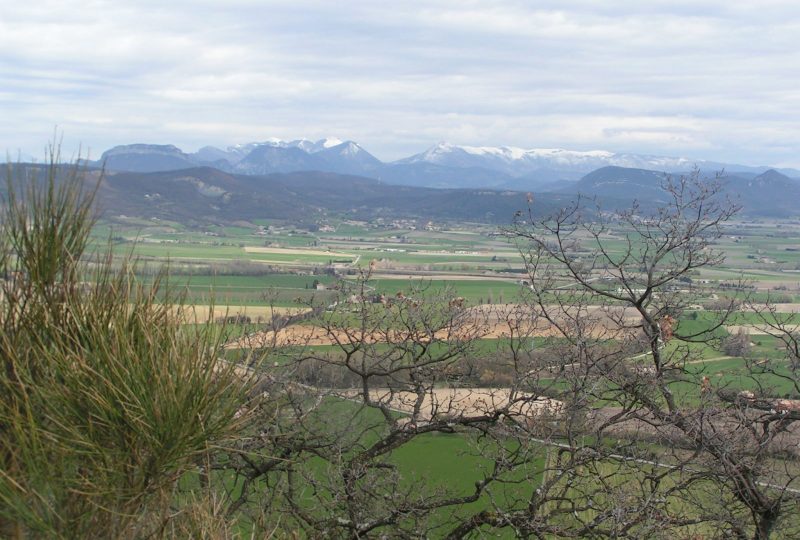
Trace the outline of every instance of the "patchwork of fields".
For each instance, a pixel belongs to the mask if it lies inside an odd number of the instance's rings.
[[[357,447],[386,436],[386,427],[411,422],[415,427],[451,416],[491,415],[502,409],[508,418],[524,410],[527,417],[560,416],[561,402],[542,396],[569,392],[569,379],[579,376],[580,365],[549,360],[524,369],[527,387],[543,394],[521,392],[523,404],[510,404],[505,384],[512,363],[575,346],[562,336],[564,326],[581,327],[585,337],[599,341],[636,343],[642,320],[635,310],[620,311],[612,299],[563,320],[546,320],[519,305],[530,305],[535,295],[518,248],[494,229],[472,224],[433,227],[428,230],[343,221],[312,232],[263,222],[239,227],[210,227],[191,231],[181,224],[114,223],[114,234],[101,227],[96,237],[99,246],[112,234],[116,254],[132,253],[139,258],[143,282],[149,281],[159,265],[169,264],[169,283],[182,292],[192,309],[186,323],[229,318],[227,354],[232,360],[264,346],[286,351],[272,354],[271,369],[281,369],[292,355],[320,362],[318,372],[305,375],[317,392],[336,383],[337,391],[327,390],[325,429],[363,427]],[[724,264],[693,273],[685,286],[668,292],[693,299],[673,330],[684,335],[708,332],[703,343],[666,343],[660,353],[685,375],[668,382],[672,394],[684,408],[703,404],[700,386],[800,399],[782,345],[769,323],[781,322],[790,330],[800,328],[800,248],[795,239],[800,225],[735,223],[714,247],[725,254]],[[438,496],[467,497],[476,483],[489,474],[490,456],[501,452],[497,441],[482,441],[459,433],[422,435],[386,455],[403,473],[402,488]],[[448,356],[450,348],[462,355],[446,363],[455,375],[433,385],[425,395],[392,389],[392,367],[381,376],[386,387],[372,387],[365,394],[355,380],[324,379],[331,376],[323,367],[343,364],[370,356],[391,364],[412,356],[423,363]],[[503,477],[503,489],[481,495],[454,512],[434,512],[431,523],[445,531],[454,518],[492,507],[494,498],[504,497],[512,508],[531,496],[532,485],[563,482],[554,461],[559,443],[556,437],[536,446],[530,438],[526,470],[517,469]],[[458,323],[460,331],[427,329],[428,338],[418,337],[419,328],[405,328],[402,313],[432,298],[442,298],[444,312],[456,302],[466,318]],[[669,469],[681,459],[673,449],[649,442],[652,454],[673,455],[668,461],[625,463],[614,458],[594,466],[603,469],[588,473],[587,487],[605,470],[621,481]],[[755,301],[777,301],[771,316],[740,308],[721,327],[713,323],[728,298],[744,295]],[[550,308],[579,297],[566,275],[554,275],[546,301]],[[615,230],[602,238],[603,246],[613,257],[636,244],[629,231]],[[654,360],[646,348],[631,352],[626,362],[634,373],[645,374]],[[604,397],[591,405],[596,419],[613,417],[620,405]],[[747,335],[746,358],[725,349],[728,337]],[[332,456],[311,460],[323,485],[324,470]],[[323,494],[303,499],[302,505],[327,504]],[[366,317],[381,321],[384,312],[387,320],[372,328],[359,328]],[[579,254],[598,240],[586,237],[575,244]],[[666,505],[692,514],[678,497]],[[702,525],[686,527],[686,534],[709,533]],[[597,515],[587,508],[580,515],[588,519]],[[458,350],[460,340],[471,342],[468,349]],[[605,286],[599,273],[595,279],[600,291]],[[391,351],[399,347],[404,353],[393,359]],[[613,433],[630,437],[629,427]],[[678,474],[665,482],[681,482]],[[753,370],[754,362],[769,369]],[[612,330],[623,324],[625,333]]]

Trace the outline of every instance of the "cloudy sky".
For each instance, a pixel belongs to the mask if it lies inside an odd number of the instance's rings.
[[[208,144],[219,146],[277,137],[285,139],[333,136],[355,140],[384,161],[418,152],[441,140],[461,144],[610,150],[701,158],[742,163],[800,167],[800,2],[775,0],[531,1],[451,0],[438,1],[184,0],[74,1],[0,0],[0,150],[39,156],[57,125],[69,153],[81,145],[95,157],[113,145],[137,142],[172,143],[189,152]]]

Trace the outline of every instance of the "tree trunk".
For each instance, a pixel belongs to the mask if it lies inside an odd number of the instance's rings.
[[[771,509],[761,512],[756,515],[756,530],[753,539],[756,540],[768,540],[770,537],[779,515],[778,511]]]

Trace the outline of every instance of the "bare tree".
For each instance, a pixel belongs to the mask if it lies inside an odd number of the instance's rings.
[[[504,528],[519,536],[580,537],[658,537],[669,527],[690,526],[710,519],[706,512],[679,513],[672,509],[676,496],[695,479],[676,478],[674,472],[692,456],[678,455],[667,468],[652,460],[651,451],[637,447],[638,436],[616,448],[607,442],[642,428],[625,424],[634,405],[619,398],[628,410],[608,416],[592,406],[620,390],[611,378],[624,371],[621,360],[631,355],[631,342],[620,350],[614,345],[620,336],[613,326],[600,330],[591,322],[599,317],[570,308],[557,316],[534,305],[468,307],[462,299],[414,287],[388,298],[376,298],[367,284],[368,273],[351,288],[343,287],[339,299],[309,325],[269,330],[262,341],[280,350],[285,344],[294,350],[284,363],[269,362],[262,375],[268,399],[259,404],[262,419],[254,424],[253,437],[242,440],[229,459],[216,463],[214,468],[237,475],[230,512],[248,512],[251,521],[273,522],[279,518],[284,531],[313,531],[316,535],[357,538],[442,536],[460,538]],[[423,471],[437,450],[458,462],[469,483]],[[503,374],[502,385],[482,386],[488,367]],[[646,376],[631,368],[629,378]]]
[[[743,538],[767,538],[775,534],[796,534],[800,529],[786,517],[797,504],[796,451],[788,458],[785,431],[794,416],[785,411],[756,412],[758,400],[738,389],[714,385],[704,372],[693,343],[714,343],[715,335],[737,304],[731,299],[718,314],[715,322],[700,330],[677,324],[683,313],[707,293],[681,279],[690,272],[721,263],[724,255],[714,249],[714,243],[722,234],[724,225],[737,209],[722,199],[718,182],[703,180],[696,170],[691,176],[667,180],[662,188],[667,201],[654,213],[637,206],[617,213],[595,211],[589,218],[580,202],[556,215],[540,219],[528,212],[511,231],[525,257],[532,284],[532,306],[566,338],[584,351],[575,358],[581,369],[597,382],[582,389],[596,437],[613,434],[632,442],[652,440],[650,461],[667,472],[673,496],[684,498],[701,510],[714,508],[714,512],[696,512],[696,519],[715,521],[721,534]],[[609,354],[604,360],[596,357],[598,347]],[[790,342],[785,327],[774,329]],[[713,504],[721,500],[730,504]]]
[[[465,522],[479,528],[484,524],[468,515],[471,504],[504,511],[527,503],[546,470],[551,447],[540,443],[552,436],[562,412],[546,359],[531,348],[533,327],[526,307],[504,311],[483,307],[468,307],[462,298],[414,287],[388,298],[376,298],[367,285],[368,274],[349,288],[343,287],[338,303],[308,326],[272,331],[266,343],[290,343],[295,349],[293,362],[266,371],[270,395],[276,396],[255,441],[241,446],[233,459],[217,467],[236,471],[244,485],[232,509],[246,511],[269,498],[272,516],[281,515],[288,530],[312,530],[324,535],[360,538],[386,535],[424,537],[432,534],[462,536]],[[439,446],[477,469],[463,472],[475,479],[465,486],[416,473],[404,463],[414,455],[424,463],[427,445]],[[502,337],[507,349],[493,367],[506,373],[505,386],[480,386],[484,355],[498,352],[482,350],[481,337]],[[523,530],[530,525],[510,518],[503,525]],[[549,480],[562,491],[568,489],[557,478]],[[326,352],[311,346],[327,344]]]
[[[722,349],[725,354],[738,357],[745,357],[749,352],[751,348],[751,342],[749,332],[742,328],[740,328],[735,333],[728,336],[722,341]]]
[[[695,175],[665,182],[663,207],[649,212],[637,206],[615,213],[587,208],[583,199],[551,216],[520,215],[509,233],[524,257],[531,286],[519,305],[470,306],[451,292],[415,286],[387,297],[375,293],[369,272],[339,286],[338,297],[291,321],[273,321],[268,329],[241,342],[244,347],[264,346],[267,362],[250,368],[259,374],[258,398],[248,405],[249,432],[209,464],[210,478],[223,478],[229,519],[242,516],[261,530],[321,537],[373,538],[478,537],[502,531],[523,538],[751,538],[790,537],[800,531],[791,509],[797,505],[797,451],[792,400],[779,400],[761,374],[770,373],[796,385],[797,335],[789,320],[761,311],[775,337],[786,343],[787,358],[774,364],[743,357],[755,390],[704,372],[702,347],[720,347],[728,317],[741,304],[733,295],[696,325],[684,315],[708,299],[713,291],[687,278],[689,274],[721,263],[724,256],[713,248],[736,209],[721,198],[718,184]]]

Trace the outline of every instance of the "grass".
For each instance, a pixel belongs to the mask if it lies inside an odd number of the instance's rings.
[[[697,517],[713,515],[716,507],[738,508],[736,502],[723,500],[702,482],[695,483],[681,492],[671,492],[681,480],[677,473],[668,475],[657,484],[651,483],[654,476],[665,472],[664,468],[607,458],[588,463],[575,469],[573,474],[557,481],[555,454],[546,445],[531,448],[537,457],[515,471],[505,474],[475,502],[435,510],[426,524],[433,527],[427,537],[442,538],[457,523],[483,510],[491,510],[496,505],[506,511],[523,508],[533,492],[546,479],[556,480],[551,492],[553,495],[563,489],[562,502],[547,502],[538,512],[551,524],[576,520],[586,523],[597,517],[600,511],[585,509],[575,512],[563,512],[573,504],[581,506],[591,499],[595,508],[611,508],[635,504],[641,494],[637,489],[654,489],[657,497],[663,497],[662,510],[674,516]],[[396,467],[399,476],[397,484],[392,484],[387,471],[381,480],[373,480],[372,492],[383,495],[385,489],[393,489],[396,494],[412,493],[420,497],[469,495],[474,491],[475,483],[491,471],[494,462],[487,458],[498,451],[497,443],[482,441],[465,434],[434,433],[419,436],[392,451],[383,461]],[[351,433],[359,433],[351,441],[361,448],[367,448],[376,441],[381,429],[381,420],[377,411],[346,401],[328,401],[318,413],[330,432],[348,426]],[[331,500],[331,494],[321,492],[319,487],[299,502],[309,511],[322,510]],[[328,476],[333,470],[321,458],[313,458],[305,464],[323,485],[336,479]],[[672,531],[686,537],[714,534],[714,524],[701,523],[682,527]],[[800,526],[796,515],[788,514],[775,538],[791,538],[791,532]],[[482,534],[499,538],[514,538],[513,530],[482,528]],[[650,537],[657,532],[658,521],[639,526],[642,537]],[[668,455],[670,450],[651,445],[650,450],[657,455]],[[245,519],[240,525],[242,533],[249,534],[248,524]],[[509,441],[507,450],[514,451],[517,444]],[[379,509],[369,517],[379,517]]]
[[[429,280],[425,278],[413,278],[409,275],[409,279],[377,279],[369,281],[369,285],[375,287],[376,291],[382,294],[393,295],[400,291],[407,293],[414,288],[426,289],[430,294],[441,294],[448,289],[453,291],[456,296],[462,297],[474,304],[480,303],[509,303],[521,300],[523,291],[520,285],[509,280],[504,281],[496,280],[459,280],[455,278],[451,280]]]
[[[313,286],[317,282],[331,286],[336,280],[328,275],[306,275],[265,273],[257,276],[220,274],[214,275],[174,275],[169,279],[172,286],[185,292],[189,303],[207,305],[212,303],[216,305],[265,307],[271,305],[278,307],[299,307],[313,300],[319,302],[330,302],[335,294],[333,291],[315,290]],[[143,283],[151,282],[151,278],[142,276]]]
[[[371,489],[382,496],[405,493],[414,498],[444,498],[468,496],[474,492],[475,484],[493,471],[493,461],[488,457],[499,452],[498,443],[491,440],[481,440],[474,435],[465,433],[432,433],[417,436],[376,461],[392,465],[398,474],[396,485],[387,471],[370,480],[374,483]],[[433,526],[432,538],[441,537],[458,520],[497,504],[514,506],[527,499],[540,481],[547,449],[541,447],[539,456],[518,469],[506,474],[476,501],[468,504],[444,507],[433,512],[429,519],[429,525]],[[316,413],[316,420],[328,434],[343,430],[347,456],[373,445],[385,431],[383,418],[377,410],[347,400],[328,399]],[[317,478],[318,487],[298,502],[308,510],[321,509],[331,502],[331,493],[319,487],[329,484],[336,486],[338,481],[325,458],[309,456],[303,467]],[[233,489],[234,498],[241,486],[233,486],[232,477],[228,476],[223,480]],[[329,456],[332,461],[338,461],[338,454],[336,450]]]
[[[322,265],[327,264],[334,260],[341,260],[351,261],[356,257],[349,255],[322,255],[299,253],[268,253],[246,252],[243,246],[203,244],[191,245],[177,243],[173,244],[157,244],[144,242],[135,246],[135,255],[141,258],[150,258],[164,260],[179,260],[183,259],[208,261],[221,260],[247,260],[267,263],[280,264],[294,263],[301,264],[315,264]],[[126,254],[131,247],[124,244],[115,246],[114,252],[118,254]]]

